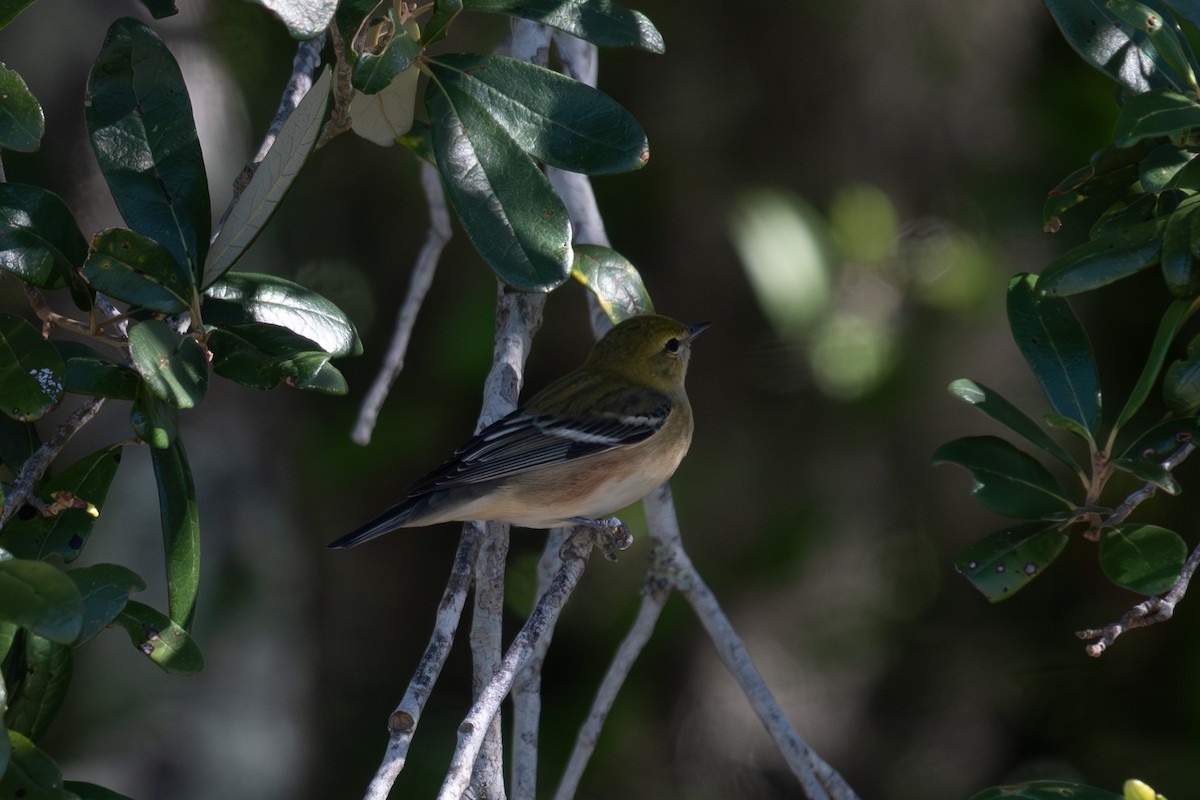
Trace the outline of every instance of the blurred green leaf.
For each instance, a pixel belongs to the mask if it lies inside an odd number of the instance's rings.
[[[1165,219],[1154,219],[1080,245],[1057,257],[1042,272],[1038,284],[1039,291],[1051,296],[1066,296],[1096,289],[1128,277],[1159,263]]]
[[[75,796],[64,790],[61,772],[52,759],[42,751],[27,737],[14,731],[9,731],[8,737],[12,755],[9,768],[0,778],[0,797],[24,800],[76,800]]]
[[[0,312],[0,409],[8,416],[20,422],[37,420],[61,402],[65,383],[65,366],[56,349],[31,325],[22,318],[8,312]]]
[[[256,323],[245,325],[230,325],[213,329],[208,335],[208,345],[213,355],[213,368],[216,373],[247,387],[266,390],[275,388],[283,382],[298,388],[324,390],[326,378],[317,377],[329,362],[330,354],[322,350],[316,343],[285,328],[273,325]]]
[[[1044,431],[1036,422],[994,390],[984,385],[968,379],[960,379],[950,383],[949,390],[951,394],[976,407],[992,419],[1000,423],[1057,459],[1074,471],[1079,472],[1081,468],[1070,454]]]
[[[570,274],[572,257],[570,220],[565,207],[540,168],[516,144],[486,108],[462,92],[433,81],[426,93],[437,165],[445,181],[447,194],[470,240],[494,272],[508,285],[520,291],[545,292],[559,286]]]
[[[1120,795],[1075,783],[1056,781],[1034,781],[1025,783],[1000,786],[987,789],[972,796],[969,800],[1122,800]]]
[[[324,32],[332,19],[338,5],[337,0],[252,0],[272,11],[284,22],[293,38],[299,40],[311,39]]]
[[[151,319],[132,325],[129,330],[130,353],[134,366],[154,395],[178,408],[191,408],[200,402],[206,393],[208,384],[208,362],[206,352],[192,337],[179,334],[161,320]]]
[[[630,317],[654,312],[653,304],[640,275],[632,263],[619,253],[609,248],[596,245],[576,245],[574,249],[573,276],[593,293],[606,315],[614,324]]]
[[[41,188],[12,183],[0,183],[0,267],[14,273],[27,282],[40,288],[55,289],[65,286],[74,267],[82,264],[87,254],[87,245],[70,210],[58,196]]]
[[[198,507],[193,477],[181,439],[177,436],[168,448],[151,450],[151,457],[158,488],[168,587],[168,608],[171,619],[186,631],[191,628],[195,612],[200,576],[200,533]]]
[[[127,631],[135,647],[166,672],[181,675],[194,674],[203,668],[203,659],[195,642],[183,628],[158,611],[137,601],[130,600],[114,621]]]
[[[1197,301],[1175,300],[1163,314],[1145,365],[1137,383],[1131,393],[1115,424],[1114,431],[1123,428],[1142,406],[1156,383],[1170,347],[1182,326],[1198,307]]]
[[[154,395],[146,384],[142,383],[140,391],[132,406],[130,416],[131,426],[138,437],[155,449],[166,449],[176,439],[178,432],[178,412],[176,408]]]
[[[427,66],[442,91],[447,92],[456,106],[467,106],[458,93],[469,96],[525,152],[546,164],[570,171],[591,174],[617,173],[642,168],[649,157],[646,135],[632,115],[604,93],[554,71],[512,58],[483,54],[449,54],[430,59]]]
[[[73,781],[63,781],[64,789],[72,794],[80,800],[134,800],[127,796],[97,785],[85,782]]]
[[[605,0],[463,0],[464,8],[470,11],[505,14],[535,21],[564,31],[600,47],[632,47],[660,54],[666,51],[662,36],[644,14]]]
[[[147,587],[143,579],[131,570],[121,565],[103,563],[67,572],[68,577],[75,582],[83,601],[83,620],[80,632],[73,646],[77,647],[89,640],[112,623],[124,608],[132,591],[142,591]]]
[[[18,558],[0,561],[0,620],[15,624],[38,636],[58,643],[69,644],[78,636],[82,622],[82,600],[73,582],[59,569],[49,563]]]
[[[80,459],[46,481],[39,494],[49,503],[59,502],[63,507],[53,517],[34,516],[28,519],[16,518],[10,520],[0,534],[0,544],[17,558],[40,560],[55,554],[69,563],[77,557],[87,542],[97,519],[101,513],[121,459],[123,448],[122,444],[112,444]]]
[[[422,51],[418,36],[412,36],[400,22],[394,8],[388,8],[386,21],[380,25],[386,31],[380,47],[364,49],[353,68],[352,83],[358,91],[372,96],[388,87],[399,74],[411,68]]]
[[[4,99],[0,106],[0,147],[22,152],[33,152],[38,149],[45,129],[43,111],[37,100],[28,88],[20,74],[0,63],[0,98]]]
[[[144,23],[125,17],[112,24],[88,81],[84,112],[94,152],[126,225],[165,246],[180,264],[198,278],[207,251],[211,225],[211,212],[207,180],[186,85],[174,57],[159,38]]]
[[[1095,363],[1088,337],[1065,300],[1054,297],[1037,298],[1043,286],[1036,276],[1024,274],[1016,276],[1009,284],[1007,310],[1012,335],[1022,354],[1041,384],[1053,408],[1060,414],[1078,422],[1094,437],[1099,422],[1100,395]]]
[[[1126,524],[1105,530],[1101,537],[1099,551],[1100,565],[1106,576],[1117,585],[1143,595],[1157,595],[1170,589],[1178,579],[1187,555],[1187,546],[1180,536],[1174,532],[1155,525]]]
[[[141,379],[136,372],[82,342],[57,339],[51,341],[65,364],[65,390],[71,393],[131,401],[136,398]]]
[[[222,327],[259,323],[282,327],[310,340],[334,357],[355,356],[362,354],[362,344],[354,325],[342,310],[318,293],[290,281],[273,276],[248,273],[229,273],[206,290],[202,305],[202,315],[207,323]]]
[[[1200,103],[1194,98],[1169,90],[1156,90],[1130,97],[1122,108],[1113,133],[1114,143],[1119,147],[1128,147],[1143,139],[1169,136],[1185,133],[1193,128],[1200,127]]]
[[[1110,461],[1111,466],[1117,470],[1131,475],[1141,481],[1152,484],[1171,495],[1180,494],[1181,488],[1177,480],[1165,469],[1156,463],[1150,463],[1140,459],[1127,459],[1117,458]]]
[[[308,157],[320,131],[330,94],[332,70],[327,67],[284,122],[274,142],[255,171],[252,178],[223,222],[204,263],[202,287],[207,287],[229,270],[244,253],[260,232],[281,201]]]
[[[32,4],[35,0],[3,0],[0,4],[0,29],[6,26],[27,7]]]
[[[936,449],[932,460],[934,465],[949,463],[957,464],[970,470],[976,482],[971,495],[990,510],[1009,516],[1035,518],[1069,509],[1073,506],[1051,473],[1036,460],[1007,441],[993,436],[978,436],[955,439]]]
[[[36,740],[43,736],[58,712],[66,695],[72,672],[71,650],[69,646],[37,635],[25,635],[19,682],[12,687],[12,695],[5,716],[5,722],[10,731],[22,734]]]
[[[191,272],[183,268],[168,249],[154,240],[133,231],[112,227],[97,234],[93,239],[90,253],[81,271],[83,276],[97,291],[133,306],[167,314],[179,313],[191,307],[195,290]]]
[[[979,591],[991,602],[995,603],[1010,597],[1043,572],[1059,555],[1068,541],[1068,535],[1055,525],[1049,526],[1044,522],[1033,522],[1006,528],[986,536],[958,553],[955,559],[955,567]]]

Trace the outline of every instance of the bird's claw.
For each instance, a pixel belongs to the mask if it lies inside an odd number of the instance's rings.
[[[567,520],[576,525],[585,527],[590,531],[593,544],[598,547],[606,559],[614,562],[618,560],[616,553],[627,549],[633,544],[633,537],[627,525],[618,518],[590,519],[579,517]]]

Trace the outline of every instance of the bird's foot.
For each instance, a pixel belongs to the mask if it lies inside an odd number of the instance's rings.
[[[591,532],[593,542],[601,551],[606,559],[612,561],[617,561],[616,552],[628,549],[633,544],[633,537],[627,525],[622,521],[615,517],[600,519],[590,519],[579,517],[575,517],[566,520],[576,525],[588,528]]]

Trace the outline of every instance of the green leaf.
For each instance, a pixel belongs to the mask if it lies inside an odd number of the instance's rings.
[[[192,273],[183,268],[167,248],[155,241],[133,231],[115,228],[99,232],[93,239],[90,253],[81,271],[83,276],[93,288],[106,295],[134,306],[166,314],[176,314],[191,308],[195,292]]]
[[[1143,595],[1157,595],[1170,589],[1177,581],[1187,556],[1187,546],[1180,536],[1174,532],[1158,526],[1127,524],[1104,530],[1100,541],[1099,558],[1101,567],[1106,576],[1117,585]]]
[[[74,267],[82,264],[87,254],[87,245],[70,210],[58,196],[41,188],[11,183],[0,183],[0,267],[12,272],[28,283],[41,288],[54,289],[65,287]]]
[[[64,393],[65,365],[52,344],[45,340],[37,330],[22,318],[8,312],[0,312],[0,409],[9,417],[21,422],[36,420],[58,405]]]
[[[380,146],[392,146],[398,138],[408,133],[413,127],[420,69],[413,67],[395,76],[391,83],[376,94],[370,95],[357,92],[350,102],[351,129],[358,135]]]
[[[1157,69],[1161,72],[1179,89],[1193,92],[1197,90],[1196,72],[1198,68],[1193,55],[1178,25],[1171,16],[1162,13],[1154,7],[1158,3],[1143,3],[1132,0],[1106,0],[1103,7],[1131,31]]]
[[[89,640],[112,623],[124,608],[132,591],[143,591],[147,586],[140,576],[124,566],[104,563],[70,571],[66,574],[75,582],[83,601],[83,621],[80,632],[73,646],[77,647]]]
[[[1158,264],[1161,256],[1162,234],[1166,224],[1166,219],[1153,219],[1118,232],[1106,235],[1078,246],[1054,259],[1043,271],[1038,282],[1038,291],[1051,296],[1067,296],[1097,289],[1133,275]]]
[[[4,0],[4,2],[0,2],[0,29],[6,26],[27,7],[32,4],[35,0]]]
[[[960,551],[955,560],[955,568],[979,591],[991,602],[995,603],[1010,597],[1043,572],[1059,555],[1068,541],[1068,535],[1056,526],[1047,526],[1045,522],[1034,522],[1009,527],[991,534]]]
[[[152,319],[132,325],[129,330],[130,353],[134,366],[154,395],[178,408],[192,408],[204,398],[208,384],[208,364],[206,352],[192,337],[178,334],[163,321]]]
[[[42,445],[35,426],[31,423],[19,423],[6,415],[0,414],[0,462],[7,466],[14,475],[19,473],[26,460]]]
[[[1155,194],[1141,193],[1116,202],[1100,216],[1089,231],[1089,238],[1093,240],[1120,233],[1139,224],[1154,220],[1157,216],[1159,196]]]
[[[1154,88],[1178,88],[1162,73],[1152,67],[1156,53],[1144,35],[1123,25],[1099,3],[1089,0],[1043,0],[1066,40],[1085,61],[1136,93],[1142,93]]]
[[[142,3],[147,7],[154,19],[161,19],[172,16],[179,12],[175,4],[175,0],[142,0]]]
[[[422,51],[415,25],[411,25],[414,35],[410,35],[409,30],[401,25],[394,8],[388,8],[386,22],[381,24],[385,32],[383,40],[378,47],[364,49],[353,68],[352,83],[356,89],[368,95],[376,94],[389,86],[397,76],[411,68]]]
[[[305,162],[320,131],[330,94],[332,71],[327,67],[284,122],[274,142],[255,171],[253,176],[222,224],[209,252],[204,266],[202,287],[207,287],[231,268],[255,239],[281,201]]]
[[[1167,219],[1163,234],[1161,264],[1164,280],[1170,292],[1176,297],[1187,298],[1200,294],[1200,268],[1192,251],[1192,242],[1200,233],[1200,206],[1191,205],[1170,215]]]
[[[482,54],[447,54],[428,61],[427,68],[455,105],[466,106],[460,95],[467,95],[526,152],[544,163],[566,170],[588,174],[607,174],[640,169],[650,157],[645,133],[630,113],[602,92],[551,70],[508,57]]]
[[[178,434],[178,412],[176,408],[155,396],[144,382],[132,406],[130,417],[131,426],[139,438],[155,449],[165,449],[174,442]]]
[[[1073,172],[1050,191],[1043,209],[1044,222],[1049,230],[1056,230],[1060,221],[1056,218],[1087,198],[1101,197],[1128,192],[1138,180],[1142,163],[1152,149],[1152,144],[1140,143],[1134,147],[1126,149],[1109,146],[1093,154],[1087,165]]]
[[[446,184],[447,194],[467,234],[482,257],[501,280],[519,291],[546,292],[558,286],[569,276],[572,259],[571,224],[565,207],[542,171],[508,135],[491,114],[470,97],[433,82],[426,94],[438,167]]]
[[[1147,430],[1120,452],[1120,457],[1127,459],[1140,459],[1154,463],[1159,463],[1165,460],[1186,442],[1200,441],[1200,418],[1192,416],[1185,418],[1168,419]]]
[[[9,768],[0,778],[0,797],[27,800],[77,800],[74,796],[65,791],[60,770],[51,758],[42,751],[27,737],[14,731],[8,731],[8,737],[12,755]]]
[[[187,675],[199,672],[203,666],[203,660],[198,647],[185,629],[158,611],[137,601],[130,600],[114,622],[126,630],[136,648],[162,669],[170,674]]]
[[[258,323],[244,325],[231,325],[209,331],[208,346],[213,355],[213,368],[216,373],[247,387],[266,390],[275,388],[283,382],[296,388],[324,390],[327,381],[332,375],[321,376],[331,356],[312,341],[280,326]],[[345,390],[332,393],[342,394]]]
[[[151,449],[151,456],[158,490],[168,586],[168,607],[170,618],[186,631],[190,629],[195,614],[200,575],[200,534],[198,508],[193,477],[181,439],[177,437],[167,449]]]
[[[1158,192],[1173,186],[1177,175],[1196,157],[1194,152],[1171,145],[1162,145],[1152,150],[1140,167],[1139,180],[1144,192]]]
[[[648,18],[641,13],[604,0],[463,0],[464,9],[471,11],[505,14],[535,21],[564,31],[600,47],[632,47],[659,54],[665,52],[665,46],[661,35]]]
[[[1186,415],[1200,408],[1200,348],[1194,339],[1188,351],[1188,358],[1175,360],[1167,369],[1163,381],[1163,399],[1169,410],[1176,415]]]
[[[280,326],[314,342],[333,357],[356,356],[362,353],[362,344],[354,325],[337,306],[316,292],[282,278],[252,273],[229,273],[206,290],[202,305],[202,316],[206,322],[221,327],[258,323]]]
[[[977,482],[971,492],[974,498],[991,510],[1008,516],[1035,518],[1069,509],[1073,506],[1051,473],[1036,460],[1005,440],[993,436],[962,437],[938,447],[933,456],[933,464],[954,463],[969,469]]]
[[[289,376],[289,383],[299,389],[331,395],[344,395],[348,393],[349,387],[342,373],[327,360],[326,353],[306,353],[298,355],[288,367],[295,372],[294,376]]]
[[[337,0],[253,0],[274,13],[284,22],[293,38],[299,40],[313,39],[325,31],[333,17],[338,5]]]
[[[1126,102],[1118,118],[1113,135],[1114,143],[1119,147],[1128,147],[1144,139],[1169,136],[1185,133],[1193,128],[1200,127],[1200,104],[1194,98],[1169,90],[1156,90],[1133,96]]]
[[[425,29],[422,39],[423,45],[427,48],[445,37],[452,22],[463,9],[463,0],[433,0],[433,12],[425,23]]]
[[[81,628],[83,607],[80,595],[73,582],[61,570],[48,563],[17,558],[0,561],[0,620],[18,625],[36,635],[55,642],[68,644],[76,638]]]
[[[12,750],[7,729],[2,713],[0,713],[0,787],[2,787],[4,776],[7,771],[11,760]],[[0,709],[7,709],[9,701],[7,690],[3,673],[0,671]],[[11,647],[0,648],[0,662],[5,661]]]
[[[40,493],[48,503],[55,502],[64,507],[51,517],[35,516],[28,519],[15,518],[10,520],[0,534],[0,545],[18,558],[41,560],[55,554],[68,563],[76,559],[87,542],[106,501],[107,495],[121,459],[123,448],[122,444],[112,444],[80,459],[46,481]]]
[[[20,74],[0,63],[0,115],[0,147],[23,152],[33,152],[38,149],[45,129],[43,111],[37,100],[28,88]]]
[[[63,781],[64,789],[74,795],[80,800],[134,800],[127,796],[111,790],[91,783],[75,781]]]
[[[1107,791],[1075,783],[1058,781],[1035,781],[1025,783],[1000,786],[987,789],[972,796],[969,800],[1122,800],[1121,796]]]
[[[653,304],[640,275],[634,266],[618,252],[606,247],[595,245],[575,245],[572,275],[594,294],[601,308],[614,324],[630,317],[654,312]]]
[[[1010,429],[1060,461],[1074,471],[1079,472],[1081,468],[1068,452],[1045,432],[1036,422],[994,390],[984,385],[968,379],[960,379],[951,383],[948,388],[951,394],[976,407],[986,415]]]
[[[1142,406],[1153,388],[1164,363],[1169,349],[1182,326],[1198,307],[1196,301],[1175,300],[1164,313],[1160,322],[1145,365],[1137,383],[1131,393],[1115,424],[1114,431],[1119,430],[1125,426]]]
[[[198,278],[207,251],[211,224],[210,200],[204,166],[187,89],[176,61],[161,40],[143,23],[123,17],[112,24],[87,83],[85,115],[93,148],[100,167],[127,226],[165,246],[180,264]]]
[[[141,379],[136,372],[82,342],[55,339],[52,343],[65,363],[65,390],[71,393],[130,401],[136,399]]]
[[[4,719],[11,732],[16,732],[37,740],[43,736],[62,704],[69,686],[72,670],[71,650],[69,646],[35,635],[27,635],[24,639],[24,647],[19,682],[13,688],[13,695]]]
[[[1007,309],[1012,335],[1022,354],[1041,384],[1053,408],[1060,414],[1079,423],[1094,437],[1099,420],[1100,398],[1098,379],[1091,346],[1086,334],[1065,300],[1054,297],[1036,298],[1042,287],[1036,276],[1021,274],[1009,283]]]
[[[1139,459],[1124,459],[1118,458],[1110,461],[1111,466],[1117,470],[1131,475],[1141,481],[1152,484],[1171,495],[1178,495],[1182,490],[1178,482],[1169,471],[1157,464],[1149,463]]]

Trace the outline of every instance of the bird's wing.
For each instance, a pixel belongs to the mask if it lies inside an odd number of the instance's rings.
[[[672,400],[663,393],[643,391],[601,402],[585,413],[545,414],[519,409],[487,427],[462,447],[445,463],[411,487],[410,494],[415,495],[458,486],[492,480],[535,469],[565,462],[643,441],[661,428],[672,410]]]

